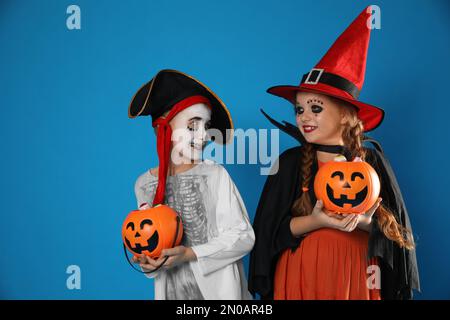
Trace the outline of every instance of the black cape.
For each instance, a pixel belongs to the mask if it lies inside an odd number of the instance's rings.
[[[274,167],[278,166],[277,174],[269,175],[263,189],[257,209],[253,225],[256,237],[255,244],[250,257],[249,280],[249,290],[253,295],[258,294],[264,299],[273,299],[273,285],[275,268],[279,255],[286,249],[290,248],[294,250],[300,245],[302,238],[295,238],[290,231],[291,208],[294,202],[300,195],[302,191],[302,183],[300,175],[301,151],[302,146],[292,148],[282,153]],[[368,258],[378,257],[381,271],[381,299],[412,299],[412,289],[420,290],[419,278],[415,250],[408,250],[400,248],[397,244],[385,237],[378,227],[376,216],[369,238]],[[372,165],[380,177],[381,185],[381,195],[384,205],[392,211],[401,225],[412,231],[406,207],[398,184],[392,169],[379,146],[377,149],[366,148],[367,153],[365,161]],[[308,188],[313,205],[316,201],[313,189],[313,178]],[[318,168],[315,162],[312,168],[314,177]]]

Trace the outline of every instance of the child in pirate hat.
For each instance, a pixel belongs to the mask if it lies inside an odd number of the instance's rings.
[[[129,109],[129,117],[146,116],[150,115],[157,134],[157,149],[159,161],[159,167],[146,171],[136,180],[135,189],[138,206],[142,208],[163,203],[167,204],[181,216],[184,232],[181,245],[174,248],[163,250],[162,255],[157,261],[144,255],[134,259],[146,271],[157,269],[162,263],[165,257],[169,257],[162,267],[148,276],[155,279],[155,299],[175,299],[179,300],[204,299],[251,299],[247,286],[242,261],[242,257],[252,249],[254,242],[254,233],[244,204],[238,190],[226,170],[221,165],[209,160],[202,160],[202,151],[208,138],[208,132],[215,130],[215,142],[225,144],[231,140],[233,126],[231,116],[225,105],[209,88],[189,75],[173,70],[162,70],[155,75],[153,79],[140,88],[132,99]]]

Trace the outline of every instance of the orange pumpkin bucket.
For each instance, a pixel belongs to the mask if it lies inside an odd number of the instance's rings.
[[[170,248],[180,245],[183,233],[183,228],[181,220],[177,213],[173,209],[166,205],[159,205],[145,210],[134,210],[129,213],[124,222],[122,228],[122,236],[123,242],[127,249],[135,256],[143,254],[155,259],[161,255],[161,251],[166,248]]]
[[[317,172],[314,183],[314,191],[317,198],[323,201],[324,207],[328,210],[335,213],[353,213],[360,214],[364,213],[372,207],[377,201],[380,191],[380,180],[375,170],[366,162],[361,161],[355,162],[343,161],[345,162],[331,161],[324,164]]]

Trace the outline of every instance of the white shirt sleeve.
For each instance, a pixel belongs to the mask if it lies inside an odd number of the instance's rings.
[[[218,176],[217,193],[218,197],[215,209],[216,220],[218,232],[217,236],[211,239],[207,243],[191,247],[197,256],[198,264],[203,274],[206,275],[222,268],[240,259],[249,252],[253,248],[255,237],[244,203],[235,185],[226,170],[222,166]]]

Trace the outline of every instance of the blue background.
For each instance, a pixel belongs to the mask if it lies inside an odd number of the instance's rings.
[[[149,118],[127,119],[127,107],[134,92],[161,68],[173,68],[191,74],[212,88],[227,103],[237,128],[272,128],[258,111],[261,106],[278,119],[294,120],[289,103],[264,93],[269,86],[280,84],[297,84],[300,76],[318,61],[337,37],[369,2],[362,1],[152,1],[23,1],[1,0],[0,5],[0,110],[1,153],[0,298],[15,299],[153,299],[153,282],[130,269],[122,254],[120,230],[124,217],[136,204],[133,187],[136,177],[156,164],[155,140]],[[387,114],[384,123],[371,135],[381,141],[398,177],[411,217],[418,243],[417,249],[423,293],[415,295],[417,299],[450,298],[450,217],[448,207],[450,174],[447,167],[449,152],[448,118],[450,114],[448,99],[450,10],[448,1],[378,1],[381,11],[381,30],[372,31],[365,84],[360,99],[384,108]],[[265,177],[259,175],[259,165],[225,165],[241,192],[252,220]],[[67,290],[66,285],[66,267],[71,264],[80,265],[82,274],[82,290]],[[82,30],[66,29],[66,9],[71,4],[80,5]],[[296,144],[292,138],[280,133],[281,151]]]

